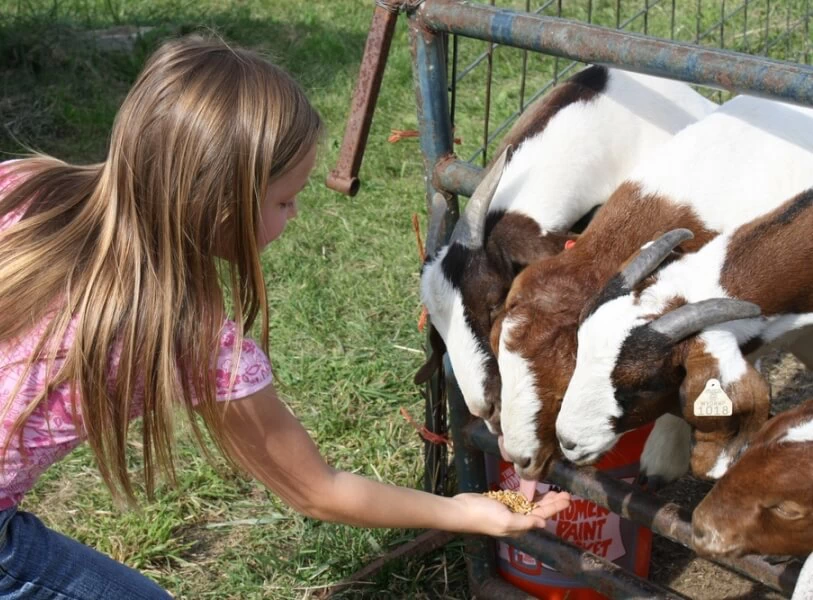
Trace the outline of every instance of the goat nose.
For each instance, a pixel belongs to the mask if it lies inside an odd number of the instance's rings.
[[[571,451],[575,449],[577,445],[577,443],[567,438],[557,434],[560,444],[564,450]]]
[[[530,465],[532,461],[533,460],[529,457],[523,457],[515,460],[516,465],[523,469],[527,469]]]

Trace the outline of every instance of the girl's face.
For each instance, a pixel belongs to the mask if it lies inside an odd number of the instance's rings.
[[[261,206],[260,219],[258,226],[258,246],[263,248],[282,234],[289,219],[297,217],[297,194],[303,189],[314,166],[318,147],[314,145],[303,158],[302,160],[269,184],[266,194]]]

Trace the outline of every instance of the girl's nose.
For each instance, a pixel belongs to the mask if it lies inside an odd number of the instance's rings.
[[[288,211],[288,220],[293,219],[297,217],[298,213],[298,200],[295,198],[291,203],[291,205]]]

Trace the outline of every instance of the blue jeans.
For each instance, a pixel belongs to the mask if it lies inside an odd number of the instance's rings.
[[[172,597],[154,582],[137,571],[117,562],[103,554],[48,528],[35,516],[14,507],[0,511],[0,600],[127,600],[167,600]]]

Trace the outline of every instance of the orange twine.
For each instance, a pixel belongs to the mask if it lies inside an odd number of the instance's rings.
[[[402,416],[417,432],[421,438],[433,444],[441,445],[442,444],[452,447],[452,443],[446,435],[442,435],[431,431],[424,425],[419,426],[405,408],[401,406],[400,411]]]
[[[409,130],[391,129],[391,133],[387,140],[390,143],[396,143],[403,139],[408,138],[414,138],[419,137],[419,132],[413,129]],[[453,141],[455,144],[459,145],[462,143],[460,137],[455,137]]]
[[[421,263],[422,265],[425,261],[425,247],[421,237],[419,219],[417,213],[413,213],[412,222],[413,229],[415,233],[418,252]],[[428,312],[425,306],[422,305],[420,314],[417,325],[418,331],[422,333],[424,331],[428,317]]]

